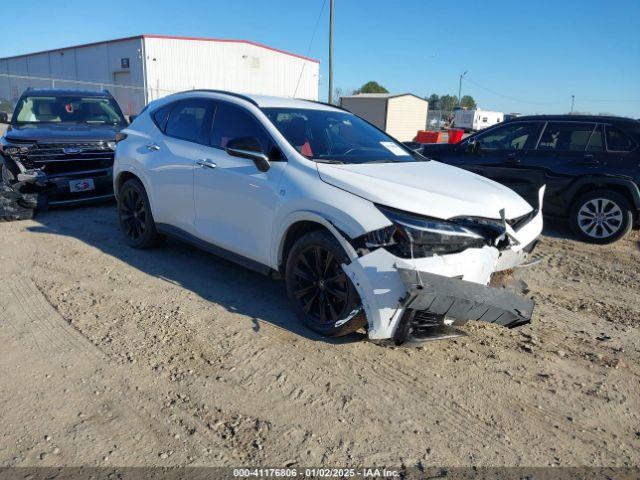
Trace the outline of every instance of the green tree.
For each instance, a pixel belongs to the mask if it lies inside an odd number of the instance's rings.
[[[472,96],[468,95],[464,95],[461,99],[460,104],[463,108],[469,109],[472,110],[474,109],[478,106]]]
[[[429,103],[428,109],[432,110],[439,110],[440,108],[440,96],[435,93],[430,95],[430,96],[426,98]]]
[[[380,85],[375,81],[369,81],[361,87],[354,93],[389,93],[387,89]]]
[[[447,95],[442,95],[440,98],[440,110],[451,111],[457,106],[458,102],[457,96],[453,95]]]

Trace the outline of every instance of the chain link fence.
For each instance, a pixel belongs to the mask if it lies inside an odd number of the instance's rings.
[[[454,111],[450,110],[433,110],[429,109],[427,115],[426,130],[436,131],[443,130],[449,128],[453,119],[454,115]]]
[[[24,91],[30,88],[50,88],[76,90],[101,91],[106,90],[114,97],[126,115],[136,114],[150,102],[181,90],[174,88],[166,88],[162,86],[149,87],[120,83],[110,83],[85,81],[0,73],[0,114],[5,113],[10,117],[16,103]]]

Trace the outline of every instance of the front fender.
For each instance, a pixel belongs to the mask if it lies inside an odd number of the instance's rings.
[[[281,224],[280,228],[273,231],[272,252],[272,266],[277,269],[281,262],[287,233],[290,228],[297,223],[302,222],[312,222],[317,223],[328,229],[341,245],[351,260],[357,258],[357,254],[355,250],[344,232],[349,231],[349,228],[341,222],[336,222],[335,219],[328,219],[320,212],[311,210],[295,211],[288,215]]]
[[[625,188],[627,190],[633,201],[633,205],[636,209],[640,209],[640,189],[636,183],[630,178],[625,178],[602,175],[592,175],[588,176],[582,177],[572,183],[568,188],[566,198],[574,198],[581,189],[586,186],[590,186],[594,188],[604,188],[613,185]]]

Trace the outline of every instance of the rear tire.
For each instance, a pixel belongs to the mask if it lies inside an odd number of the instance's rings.
[[[367,324],[366,316],[362,310],[361,301],[353,285],[341,265],[349,262],[349,258],[339,243],[328,231],[321,230],[308,233],[300,238],[293,246],[287,258],[285,277],[287,293],[298,317],[307,327],[323,336],[332,337],[341,336],[354,332]]]
[[[573,204],[570,213],[570,222],[573,232],[583,241],[596,244],[609,244],[615,242],[625,236],[631,229],[633,225],[633,213],[630,203],[622,194],[609,190],[594,190],[579,197]]]
[[[119,224],[126,241],[132,247],[138,249],[144,249],[151,248],[159,244],[163,237],[157,231],[151,210],[149,200],[143,185],[138,179],[129,179],[118,190],[117,204]]]

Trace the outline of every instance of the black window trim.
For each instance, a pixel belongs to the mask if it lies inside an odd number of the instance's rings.
[[[616,153],[622,153],[627,154],[632,152],[638,149],[638,143],[620,127],[612,123],[603,123],[603,132],[605,148],[605,152]],[[623,133],[635,146],[635,147],[630,150],[610,150],[608,146],[607,131],[608,127],[614,127]]]
[[[162,132],[164,136],[178,140],[204,146],[210,146],[210,135],[212,115],[216,107],[212,99],[205,97],[198,97],[194,96],[192,97],[188,97],[177,100],[170,110],[165,120],[165,124]],[[202,142],[181,138],[167,133],[166,129],[168,125],[168,121],[177,106],[184,102],[193,101],[193,100],[202,101],[208,104],[207,110],[205,112],[205,116],[203,120],[202,130]]]
[[[224,99],[212,98],[211,101],[230,105],[243,111],[249,115],[259,126],[273,145],[279,150],[281,158],[279,159],[273,159],[269,158],[269,161],[278,162],[289,162],[283,150],[279,144],[265,127],[263,123],[257,118],[253,112],[238,103],[228,101]],[[215,120],[217,113],[217,105],[214,105],[213,114],[211,117],[208,130],[207,146],[219,150],[226,152],[225,148],[212,145],[213,131],[215,124]]]
[[[160,132],[164,134],[168,118],[177,104],[181,101],[179,100],[174,100],[173,102],[169,102],[162,105],[149,112],[149,117],[150,115],[152,121],[156,126]],[[155,114],[161,110],[166,107],[169,107],[168,111],[162,122],[162,125],[159,125],[156,121]]]

